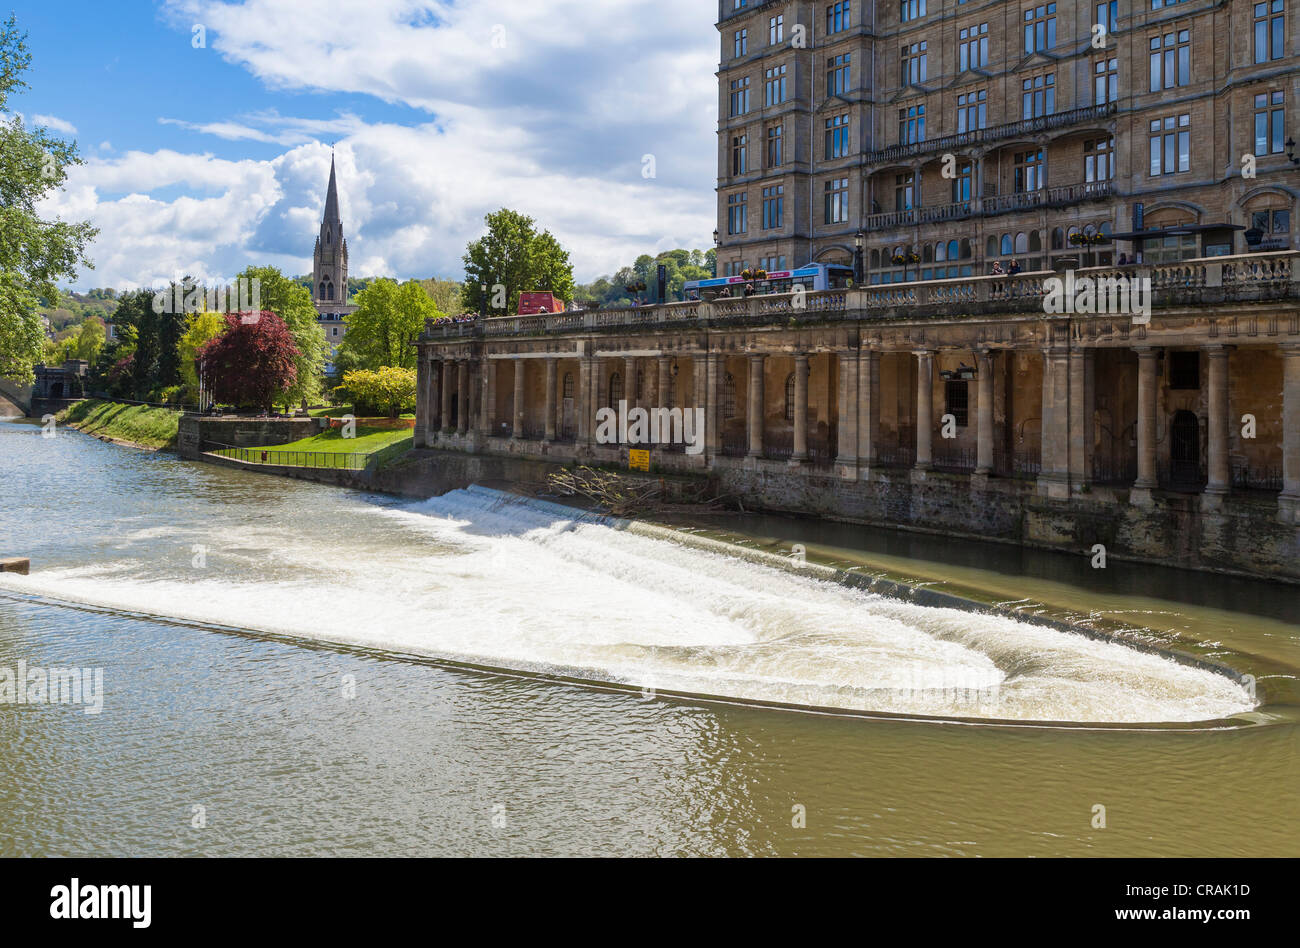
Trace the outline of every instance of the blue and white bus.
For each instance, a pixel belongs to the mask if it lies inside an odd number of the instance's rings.
[[[748,295],[763,294],[782,294],[791,292],[796,284],[801,285],[809,292],[830,289],[846,288],[852,280],[853,272],[851,267],[839,264],[811,263],[795,270],[773,271],[767,273],[765,281],[747,280],[741,276],[721,277],[686,282],[683,290],[686,300],[702,299],[708,301],[720,298],[746,296],[746,289],[750,288]]]

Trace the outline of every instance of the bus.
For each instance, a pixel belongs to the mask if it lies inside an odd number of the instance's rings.
[[[747,286],[752,287],[752,294],[769,295],[791,293],[795,285],[801,285],[808,291],[814,291],[845,288],[850,285],[853,275],[852,267],[840,264],[811,263],[795,270],[770,271],[764,281],[746,280],[742,276],[721,277],[686,282],[683,290],[686,300],[700,299],[709,301],[728,296],[735,297],[743,296]]]

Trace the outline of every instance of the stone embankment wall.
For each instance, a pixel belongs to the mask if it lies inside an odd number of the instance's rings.
[[[319,434],[324,422],[317,418],[270,419],[248,418],[212,418],[187,415],[180,419],[178,434],[178,451],[182,457],[193,460],[203,459],[202,452],[216,445],[236,447],[254,447],[286,444]]]

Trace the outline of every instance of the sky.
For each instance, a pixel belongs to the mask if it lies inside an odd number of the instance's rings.
[[[709,0],[105,0],[9,0],[33,56],[27,90],[10,98],[10,109],[78,144],[84,162],[40,209],[44,215],[93,222],[101,231],[88,253],[96,269],[79,273],[71,288],[149,286],[188,274],[207,280],[228,279],[248,265],[275,265],[291,276],[309,272],[333,152],[353,276],[462,278],[464,245],[484,233],[483,215],[505,206],[532,216],[568,249],[580,283],[611,272],[643,253],[710,246],[715,225],[717,5]]]

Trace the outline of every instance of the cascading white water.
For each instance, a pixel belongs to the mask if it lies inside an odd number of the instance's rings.
[[[42,569],[27,577],[0,575],[0,587],[170,617],[528,670],[552,670],[646,687],[755,700],[936,716],[1083,722],[1186,722],[1226,717],[1255,707],[1245,689],[1220,675],[1131,648],[1000,617],[918,606],[701,550],[621,531],[593,519],[486,489],[472,488],[420,503],[386,507],[349,496],[336,502],[333,543],[304,526],[213,521],[148,526],[120,536],[119,557],[108,565]],[[177,552],[165,566],[134,554],[136,544],[169,537]],[[185,563],[198,544],[211,562]]]

